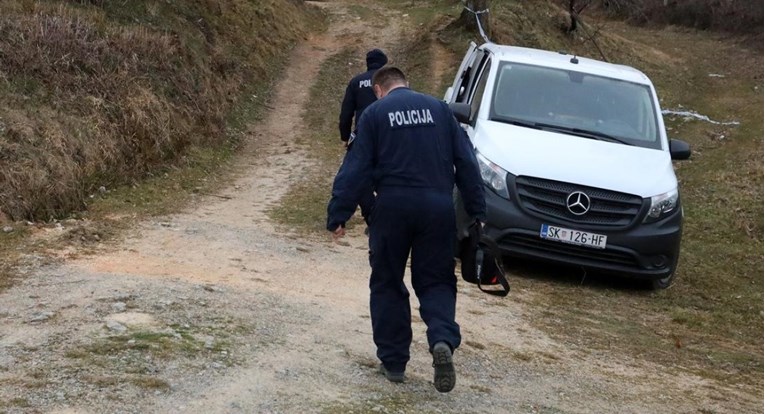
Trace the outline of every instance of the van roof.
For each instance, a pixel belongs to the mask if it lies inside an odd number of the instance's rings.
[[[480,48],[490,51],[500,60],[569,70],[597,75],[612,78],[643,84],[651,84],[649,78],[640,71],[629,66],[609,63],[593,59],[576,56],[578,63],[571,63],[573,55],[562,52],[555,52],[522,47],[501,45],[486,43]]]

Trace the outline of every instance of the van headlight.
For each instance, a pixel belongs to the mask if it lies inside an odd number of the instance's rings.
[[[651,197],[651,205],[648,213],[644,221],[648,223],[657,221],[673,213],[677,210],[679,198],[678,190],[674,188],[674,190]]]
[[[508,172],[487,159],[479,153],[476,153],[481,176],[485,184],[496,193],[503,198],[509,199],[509,194],[507,184],[507,178]]]

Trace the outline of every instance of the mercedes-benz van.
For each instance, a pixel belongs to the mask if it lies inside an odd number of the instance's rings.
[[[475,150],[485,185],[488,214],[483,232],[495,240],[504,254],[545,260],[649,280],[654,289],[666,288],[672,283],[679,258],[683,216],[680,193],[672,162],[690,157],[690,146],[683,141],[668,139],[655,89],[648,77],[634,68],[561,53],[487,43],[479,47],[472,42],[451,85],[444,96],[465,128]],[[458,234],[465,235],[466,222],[458,207]]]

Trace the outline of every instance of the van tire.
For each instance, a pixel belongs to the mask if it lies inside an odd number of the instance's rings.
[[[667,289],[673,284],[675,277],[674,268],[671,274],[661,279],[650,280],[651,286],[650,284],[651,289],[656,291],[661,290]]]
[[[652,280],[650,282],[650,288],[655,291],[667,289],[667,288],[671,287],[674,282],[676,275],[676,271],[679,259],[679,254],[676,254],[674,262],[671,267],[670,273],[666,276],[664,278]]]

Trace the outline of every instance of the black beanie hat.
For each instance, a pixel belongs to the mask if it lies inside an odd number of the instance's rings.
[[[366,55],[367,70],[379,69],[386,64],[388,60],[387,57],[382,50],[378,49],[371,49]]]

